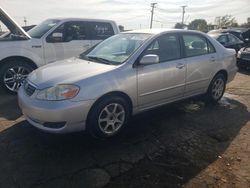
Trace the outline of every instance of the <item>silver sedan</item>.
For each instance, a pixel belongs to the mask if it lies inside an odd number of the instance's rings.
[[[193,31],[177,30],[141,30],[122,33],[107,39],[95,47],[85,52],[78,57],[65,60],[41,67],[31,73],[18,92],[19,104],[26,119],[34,126],[41,130],[53,133],[65,133],[79,131],[87,129],[93,135],[99,137],[110,137],[118,133],[127,123],[131,115],[179,100],[203,94],[208,102],[215,103],[220,100],[224,93],[226,84],[232,80],[237,72],[235,50],[225,48],[215,40],[203,33]]]

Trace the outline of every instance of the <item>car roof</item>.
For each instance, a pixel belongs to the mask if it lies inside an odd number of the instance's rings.
[[[112,20],[103,19],[99,19],[85,18],[64,18],[60,17],[58,18],[50,18],[47,20],[54,20],[52,19],[63,21],[82,21],[97,22],[116,22]]]
[[[199,34],[203,32],[191,30],[177,29],[168,29],[156,28],[154,29],[148,29],[134,30],[123,32],[124,33],[138,33],[151,34],[156,35],[162,33],[169,33],[178,32],[195,33],[199,33]]]
[[[218,37],[222,35],[231,35],[233,34],[226,32],[222,32],[224,33],[208,33],[209,36],[214,37]]]

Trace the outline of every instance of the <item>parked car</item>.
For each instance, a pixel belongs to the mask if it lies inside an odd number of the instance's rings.
[[[248,47],[243,48],[238,52],[237,57],[237,64],[239,68],[248,69],[250,69],[250,46]]]
[[[26,32],[2,9],[0,7],[0,19],[12,33],[8,38],[0,38],[0,86],[10,92],[16,92],[23,80],[30,72],[38,67],[49,63],[78,55],[103,40],[115,34],[119,33],[119,29],[115,22],[113,21],[97,19],[79,19],[75,18],[55,19],[48,19],[30,30]]]
[[[237,52],[246,45],[244,42],[235,36],[229,33],[219,33],[215,34],[210,34],[208,35],[215,39],[219,42],[225,47],[228,48],[232,48],[236,50],[236,52]]]
[[[175,30],[143,30],[122,33],[105,40],[92,49],[87,51],[77,58],[72,58],[41,67],[30,74],[19,90],[18,95],[19,104],[26,119],[34,126],[41,130],[53,133],[64,133],[85,130],[90,131],[94,136],[103,137],[110,137],[116,134],[121,130],[132,115],[169,103],[198,95],[205,94],[208,101],[215,104],[223,95],[226,84],[232,80],[237,72],[235,50],[225,48],[215,40],[203,33],[195,31]]]
[[[242,30],[238,29],[220,29],[216,30],[212,30],[208,32],[208,34],[212,34],[225,33],[229,33],[233,35],[244,42],[247,43],[249,42],[249,37],[245,37],[244,33],[245,29],[240,29]]]

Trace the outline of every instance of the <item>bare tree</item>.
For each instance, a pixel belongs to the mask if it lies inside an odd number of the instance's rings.
[[[218,25],[219,28],[236,27],[238,26],[237,20],[236,22],[235,16],[234,18],[232,15],[223,15],[225,16],[216,17],[215,20],[215,24]]]

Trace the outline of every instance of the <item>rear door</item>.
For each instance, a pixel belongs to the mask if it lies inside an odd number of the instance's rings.
[[[210,81],[212,76],[213,76],[217,69],[217,56],[216,51],[212,44],[211,43],[207,38],[199,34],[187,33],[183,33],[182,36],[182,40],[183,42],[185,59],[187,67],[186,85],[185,90],[185,95],[186,97],[204,93],[208,87]]]
[[[91,47],[90,32],[89,34],[88,27],[88,23],[83,21],[70,21],[62,24],[56,29],[48,36],[47,37],[44,42],[44,54],[46,62],[47,63],[48,63],[68,58],[75,56],[77,56]],[[52,41],[51,39],[54,33],[60,34],[63,36],[58,41],[53,39]]]

